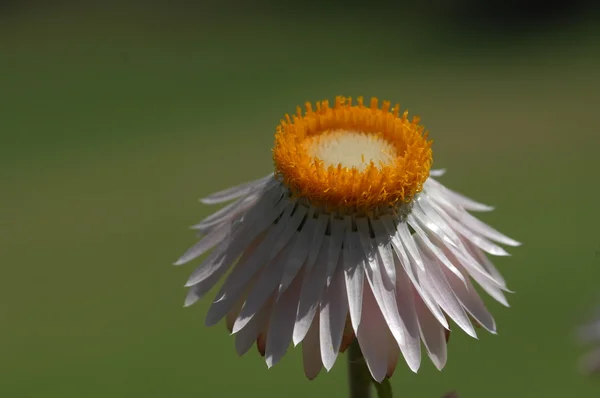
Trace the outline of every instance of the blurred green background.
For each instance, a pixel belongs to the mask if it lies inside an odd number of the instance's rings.
[[[255,351],[239,359],[223,325],[206,329],[203,318],[212,295],[192,308],[183,309],[184,284],[194,265],[176,268],[169,265],[196,239],[188,227],[216,209],[197,203],[202,195],[267,174],[272,168],[270,154],[274,129],[280,118],[307,100],[332,99],[335,95],[372,96],[395,101],[421,117],[434,141],[435,166],[449,168],[443,183],[476,199],[497,206],[497,210],[481,218],[525,244],[508,257],[495,260],[514,291],[509,310],[485,297],[498,322],[498,337],[481,332],[479,341],[457,332],[450,338],[448,367],[438,373],[427,358],[417,375],[401,363],[392,381],[397,397],[439,397],[446,391],[457,390],[462,398],[539,397],[598,397],[600,383],[578,373],[577,360],[584,351],[574,340],[572,330],[600,300],[599,170],[600,38],[597,18],[590,12],[552,22],[495,25],[477,17],[464,19],[465,4],[447,19],[431,0],[429,6],[325,7],[326,2],[240,4],[229,1],[161,3],[92,5],[4,2],[0,11],[0,333],[0,397],[323,397],[346,396],[346,365],[342,356],[332,371],[309,383],[302,374],[301,349],[290,349],[282,362],[269,371]]]

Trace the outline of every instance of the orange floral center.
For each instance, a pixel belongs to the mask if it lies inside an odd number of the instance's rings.
[[[312,205],[334,211],[370,211],[378,208],[391,207],[410,202],[423,188],[423,184],[428,177],[432,162],[431,140],[427,140],[427,135],[416,116],[410,122],[406,111],[400,117],[398,104],[390,110],[390,102],[386,101],[379,107],[377,98],[372,98],[368,107],[364,105],[362,96],[357,99],[357,105],[352,105],[352,98],[337,97],[334,106],[330,107],[328,101],[317,102],[315,111],[311,103],[306,103],[304,116],[299,106],[295,116],[286,115],[277,128],[273,153],[276,177],[289,188],[293,195],[305,199]]]

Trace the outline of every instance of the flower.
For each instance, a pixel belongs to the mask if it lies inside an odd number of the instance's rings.
[[[286,115],[277,128],[273,153],[275,172],[263,178],[213,194],[201,200],[205,204],[215,204],[235,200],[193,227],[204,237],[174,264],[183,264],[215,248],[188,279],[185,305],[189,306],[201,298],[231,269],[208,311],[205,324],[212,325],[224,318],[229,329],[235,336],[235,347],[241,356],[255,343],[270,368],[281,359],[291,342],[302,345],[304,369],[308,379],[315,378],[322,368],[331,369],[339,355],[356,337],[372,376],[377,382],[392,374],[401,353],[412,371],[417,371],[421,361],[421,341],[436,367],[442,369],[446,362],[446,334],[450,319],[471,336],[477,337],[471,320],[494,334],[497,326],[470,282],[471,278],[500,303],[508,305],[503,292],[507,290],[505,281],[485,255],[509,255],[494,242],[512,246],[519,244],[475,218],[467,211],[488,211],[492,209],[447,188],[435,179],[442,176],[443,170],[430,170],[432,162],[431,141],[416,117],[409,121],[407,112],[400,114],[398,104],[390,109],[390,102],[384,101],[381,107],[375,97],[367,107],[360,96],[354,106],[351,98],[337,97],[333,106],[326,101],[306,105],[304,114],[299,107],[295,116]]]
[[[577,336],[580,342],[584,344],[600,344],[600,316],[598,316],[596,319],[578,328],[577,332]],[[600,346],[598,346],[583,357],[580,363],[581,368],[586,374],[600,374]],[[599,315],[600,311],[598,311]]]

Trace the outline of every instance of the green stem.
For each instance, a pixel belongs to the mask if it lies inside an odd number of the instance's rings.
[[[386,378],[380,383],[374,382],[375,387],[379,398],[391,398],[393,397],[392,390],[390,382],[388,378]]]
[[[371,385],[374,385],[377,392],[378,398],[393,398],[390,381],[386,378],[380,383],[378,383],[372,379],[364,358],[360,349],[357,339],[355,339],[348,349],[348,362],[349,376],[350,398],[371,398]]]
[[[348,349],[348,369],[349,373],[348,377],[350,394],[350,398],[371,398],[371,386],[372,380],[367,366],[359,346],[357,339],[355,339],[350,345]]]

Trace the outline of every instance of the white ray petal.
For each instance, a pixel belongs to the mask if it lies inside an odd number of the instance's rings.
[[[235,333],[246,325],[253,316],[257,313],[268,298],[279,286],[285,265],[291,251],[290,245],[272,259],[261,274],[243,306],[233,328],[233,333]],[[245,285],[246,281],[242,286]]]
[[[177,261],[174,265],[182,265],[202,255],[224,240],[231,232],[231,224],[225,224],[214,230],[204,237],[184,253]]]
[[[222,225],[231,223],[233,227],[240,222],[246,217],[246,213],[261,200],[262,197],[269,194],[272,196],[281,191],[280,187],[273,187],[270,192],[266,192],[260,191],[239,199],[222,208],[218,211],[210,215],[200,222],[190,227],[191,229],[196,230],[198,235],[206,234]]]
[[[510,255],[501,247],[487,239],[485,234],[481,234],[473,229],[468,228],[467,224],[466,224],[460,220],[460,215],[463,214],[473,217],[465,211],[456,208],[449,203],[442,200],[438,200],[439,203],[429,198],[429,202],[433,208],[449,225],[453,229],[463,237],[476,244],[484,250],[491,254],[501,256],[506,256]],[[445,205],[441,205],[440,203],[445,203]]]
[[[340,263],[337,268],[332,280],[324,294],[320,306],[320,347],[322,362],[327,371],[332,368],[338,355],[348,314],[348,307],[344,277],[343,261],[340,258]]]
[[[430,311],[428,307],[419,295],[415,291],[414,300],[422,338],[424,345],[431,360],[437,369],[440,370],[445,366],[447,359],[447,346],[443,327]]]
[[[224,242],[216,248],[192,273],[188,278],[188,280],[184,286],[189,287],[196,285],[210,283],[214,284],[231,266],[234,260],[228,256],[227,246],[227,242]],[[214,282],[209,282],[208,280],[212,281]]]
[[[255,276],[251,281],[246,287],[242,295],[238,299],[230,310],[225,317],[226,326],[229,331],[232,332],[235,321],[239,315],[239,313],[249,293],[258,279],[259,275],[255,275]]]
[[[190,306],[200,299],[209,291],[210,291],[226,272],[231,267],[223,267],[208,277],[189,288],[184,305],[186,307]],[[250,244],[238,262],[233,266],[236,268],[249,256],[253,253],[264,237],[264,234]]]
[[[434,316],[445,328],[449,327],[445,317],[433,298],[426,290],[422,288],[415,273],[417,266],[414,258],[410,258],[398,234],[393,234],[396,232],[392,221],[388,215],[382,218],[384,225],[392,237],[392,247],[396,255],[394,259],[397,274],[401,268],[407,276],[418,293],[422,298]]]
[[[509,307],[509,304],[500,286],[504,284],[503,279],[498,279],[494,277],[487,273],[481,273],[478,269],[474,268],[468,269],[468,265],[463,264],[470,274],[471,277],[492,297],[497,301],[504,305],[504,306]],[[474,252],[480,249],[475,248]],[[483,253],[479,253],[484,257]]]
[[[469,272],[469,274],[477,273],[496,285],[501,289],[505,291],[510,292],[510,290],[502,283],[489,274],[485,268],[471,255],[467,249],[462,250],[458,250],[453,247],[447,246],[447,249],[454,255],[458,262],[457,266],[460,265]]]
[[[275,227],[263,235],[262,240],[258,240],[251,244],[248,248],[242,255],[223,285],[221,287],[209,309],[206,316],[205,322],[208,327],[219,322],[226,313],[230,311],[232,307],[239,298],[247,285],[261,272],[260,268],[268,264],[267,257],[274,240],[277,236]],[[245,278],[243,282],[238,282],[242,276]]]
[[[290,344],[294,327],[295,315],[297,310],[302,284],[303,276],[300,272],[286,291],[279,296],[272,311],[266,345],[265,360],[269,368],[276,364],[283,356],[287,350]]]
[[[434,205],[436,204],[425,194],[420,195],[413,208],[413,213],[418,216],[423,225],[435,233],[443,240],[458,247],[462,247],[462,242],[454,230],[438,212]]]
[[[314,209],[311,209],[308,214],[305,223],[302,228],[298,233],[298,238],[294,244],[290,258],[285,268],[279,288],[280,295],[289,285],[297,274],[301,267],[304,265],[311,247],[310,243],[314,236],[317,225],[317,220],[313,218],[314,214]]]
[[[272,203],[273,197],[265,199],[254,208],[249,211],[248,216],[244,220],[236,231],[227,240],[223,242],[223,250],[214,250],[208,258],[191,274],[186,283],[188,287],[198,283],[212,274],[215,268],[220,268],[223,264],[229,265],[241,255],[244,249],[266,229],[271,225],[276,218],[280,216],[283,207],[288,202],[280,200],[274,204]],[[262,209],[264,214],[260,214],[261,219],[258,219],[258,214]],[[269,212],[265,207],[269,207]]]
[[[447,200],[443,198],[435,198],[436,205],[443,208],[447,213],[453,217],[459,222],[469,229],[496,242],[510,246],[520,246],[521,243],[501,233],[487,224],[465,211],[455,207],[451,201]]]
[[[407,319],[402,319],[396,301],[396,286],[385,286],[382,273],[385,273],[385,266],[381,257],[375,247],[375,241],[370,238],[370,232],[366,220],[357,219],[358,232],[369,266],[365,268],[365,273],[368,281],[377,303],[388,326],[392,334],[396,340],[410,368],[415,372],[418,370],[420,363],[420,346],[417,326],[411,324],[411,330],[409,331],[405,323],[409,318],[407,308],[403,306],[402,310]]]
[[[330,282],[338,265],[341,254],[343,242],[344,241],[345,229],[344,220],[338,218],[332,217],[330,224],[331,226],[330,236],[331,238],[329,248],[327,267],[327,286]],[[340,267],[344,267],[341,264]]]
[[[215,204],[225,202],[245,195],[253,191],[253,190],[262,188],[270,182],[274,181],[274,174],[269,174],[269,175],[260,179],[241,184],[221,191],[216,192],[199,200],[205,204]]]
[[[426,272],[418,270],[419,275],[419,279],[436,300],[440,306],[456,324],[464,330],[470,336],[477,338],[476,333],[460,303],[448,284],[440,267],[443,266],[433,253],[429,252],[429,248],[418,235],[415,240],[420,249],[422,254],[428,261]]]
[[[272,295],[258,313],[248,324],[235,335],[235,345],[238,355],[244,355],[256,341],[259,335],[269,320],[271,311],[274,301],[274,295]]]
[[[244,202],[245,198],[241,198],[223,207],[217,211],[211,214],[196,224],[190,227],[192,229],[197,230],[200,232],[205,232],[210,229],[218,225],[231,220],[237,217],[241,212],[238,211],[238,207],[241,207]],[[255,200],[259,199],[255,196]]]
[[[324,289],[326,285],[327,273],[328,250],[332,239],[328,236],[324,236],[322,246],[314,266],[310,271],[306,270],[306,274],[304,280],[300,297],[293,334],[293,345],[297,345],[303,340],[311,325],[316,312]]]
[[[282,250],[284,246],[288,243],[292,236],[298,233],[297,229],[303,221],[308,212],[308,208],[305,206],[300,204],[296,204],[295,207],[292,207],[292,212],[283,214],[279,222],[283,224],[284,226],[279,239],[277,241],[273,249],[273,253],[277,253]]]
[[[459,270],[455,266],[444,254],[442,250],[431,241],[427,233],[422,229],[420,223],[419,225],[418,219],[411,214],[408,217],[408,222],[410,226],[414,229],[417,235],[420,240],[424,244],[434,257],[438,260],[452,272],[460,279],[466,284],[465,276],[461,274]],[[423,253],[422,249],[420,253]]]
[[[326,214],[320,214],[317,219],[317,224],[315,228],[314,235],[311,243],[307,261],[307,267],[310,268],[313,266],[321,250],[322,243],[326,232],[327,226],[330,220],[330,216]]]
[[[483,250],[493,255],[500,256],[509,256],[510,254],[505,250],[484,237],[479,235],[465,227],[464,225],[459,222],[455,220],[443,211],[440,206],[438,209],[439,214],[446,219],[449,224],[455,230],[463,237],[476,245]]]
[[[322,365],[320,354],[319,331],[319,314],[316,314],[305,338],[302,343],[303,366],[306,377],[310,380],[314,380],[320,372],[323,366]]]
[[[423,271],[425,267],[423,260],[420,255],[420,252],[416,245],[413,237],[408,228],[408,225],[404,222],[398,222],[396,225],[396,229],[400,239],[402,243],[405,247],[418,267]]]
[[[419,324],[417,318],[414,301],[414,293],[410,279],[402,267],[398,267],[395,290],[397,308],[405,330],[405,346],[399,346],[410,368],[416,372],[420,365],[421,359],[421,348],[419,330]]]
[[[491,333],[496,334],[496,325],[494,319],[485,306],[483,302],[470,282],[467,279],[467,288],[450,272],[441,268],[452,290],[466,311],[482,326]]]
[[[378,268],[377,260],[375,254],[376,252],[374,243],[371,239],[370,235],[371,233],[367,217],[358,217],[354,219],[356,224],[361,245],[363,253],[365,253],[365,257],[370,268],[374,269]]]
[[[390,235],[383,223],[383,219],[376,219],[378,220],[371,219],[371,223],[374,233],[378,252],[383,264],[385,272],[384,282],[390,286],[394,286],[396,282],[396,276],[395,265],[390,240]],[[395,231],[393,231],[394,235]]]
[[[410,369],[416,372],[420,364],[420,346],[418,333],[418,329],[415,330],[411,324],[411,331],[409,331],[405,322],[409,319],[407,307],[411,303],[403,303],[402,311],[406,319],[401,318],[396,299],[395,287],[389,288],[384,285],[382,277],[382,272],[383,264],[377,253],[369,253],[375,258],[373,263],[365,269],[367,280],[389,329],[396,340],[405,358]],[[370,239],[367,237],[363,237],[363,242]]]
[[[362,315],[362,304],[364,287],[364,270],[366,266],[364,256],[360,244],[360,239],[357,232],[347,229],[343,250],[344,272],[346,288],[348,299],[350,318],[353,329],[356,332],[360,324]]]
[[[477,202],[459,193],[449,189],[434,179],[429,177],[424,184],[424,192],[430,192],[432,198],[442,197],[446,197],[456,205],[468,210],[481,212],[492,211],[494,207]]]
[[[215,286],[223,275],[225,274],[228,268],[223,267],[223,271],[222,269],[221,272],[216,272],[208,278],[189,288],[184,301],[184,307],[188,307],[194,304],[199,300]]]
[[[388,344],[386,333],[387,324],[378,306],[372,291],[367,284],[363,292],[362,311],[362,321],[359,326],[356,334],[361,350],[373,379],[380,383],[385,377],[387,372]]]
[[[507,307],[511,307],[510,306],[502,290],[497,285],[493,283],[488,279],[484,277],[479,273],[473,272],[471,276],[482,288],[482,289],[498,302]]]
[[[477,262],[482,265],[491,277],[496,281],[498,285],[502,286],[506,286],[506,281],[498,270],[483,252],[470,242],[464,242],[467,249]]]
[[[430,170],[430,176],[433,177],[439,177],[443,176],[446,172],[446,169],[439,169],[435,170]]]
[[[253,255],[249,256],[243,267],[240,267],[230,274],[223,285],[219,294],[215,301],[220,301],[240,288],[262,267],[266,265],[277,253],[273,253],[273,249],[277,242],[282,238],[281,233],[284,227],[284,223],[279,223],[272,226],[268,231],[264,239],[257,248]]]
[[[387,366],[386,375],[388,378],[392,376],[394,372],[399,361],[400,353],[400,349],[396,343],[395,339],[389,331],[386,335],[388,350]],[[419,343],[420,346],[420,340]]]

